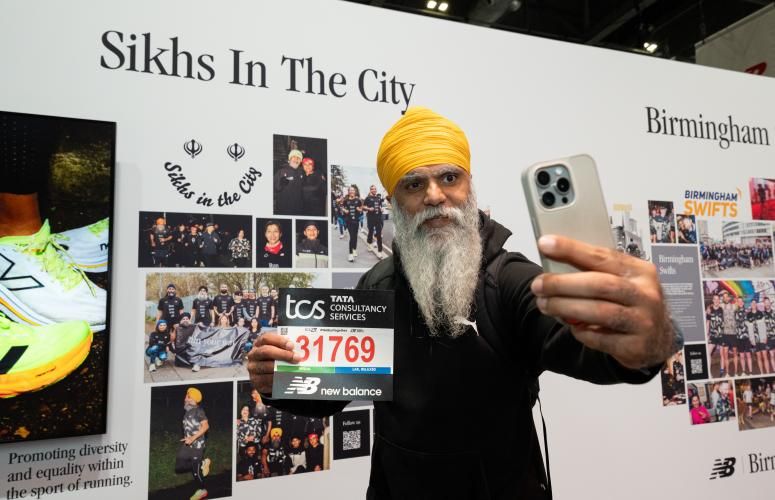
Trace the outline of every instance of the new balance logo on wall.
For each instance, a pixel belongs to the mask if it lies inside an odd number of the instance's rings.
[[[725,478],[729,477],[733,475],[735,471],[736,457],[728,457],[723,459],[716,459],[713,465],[712,471],[709,479]]]
[[[289,384],[285,391],[285,394],[291,394],[308,395],[316,393],[318,390],[318,386],[321,382],[321,378],[295,376]]]

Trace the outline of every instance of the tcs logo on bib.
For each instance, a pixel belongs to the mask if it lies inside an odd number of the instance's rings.
[[[290,294],[287,298],[285,316],[289,319],[321,319],[325,317],[325,312],[322,306],[326,303],[322,300],[318,300],[313,303],[309,300],[293,300]]]

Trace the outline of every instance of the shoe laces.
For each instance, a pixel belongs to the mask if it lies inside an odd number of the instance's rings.
[[[99,235],[108,229],[109,222],[109,218],[105,218],[88,226],[88,230],[96,236],[101,236]]]
[[[71,264],[72,260],[66,249],[56,241],[54,237],[47,231],[41,231],[31,236],[29,241],[24,243],[17,243],[23,253],[30,255],[42,264],[44,270],[55,279],[62,284],[66,291],[79,285],[81,281],[85,281],[94,295],[95,293],[94,286],[82,271]]]

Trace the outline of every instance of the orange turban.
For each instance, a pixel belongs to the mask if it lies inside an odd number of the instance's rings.
[[[202,401],[203,397],[201,391],[194,387],[191,387],[187,389],[186,395],[193,400],[198,404]]]
[[[470,174],[470,147],[464,132],[453,122],[427,108],[421,107],[411,107],[388,131],[383,138],[377,156],[377,172],[381,182],[391,196],[401,177],[416,167],[439,164],[454,164]]]

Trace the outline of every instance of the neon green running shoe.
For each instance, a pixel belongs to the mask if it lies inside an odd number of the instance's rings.
[[[35,391],[58,382],[77,368],[89,354],[93,336],[91,329],[86,321],[73,321],[35,327],[12,322],[0,312],[0,397],[9,398],[26,392]]]
[[[47,220],[37,233],[29,236],[10,236],[0,237],[0,312],[14,321],[34,326],[63,323],[74,320],[86,320],[91,326],[92,331],[97,332],[105,329],[107,294],[105,290],[95,285],[70,259],[67,253],[51,234]]]

